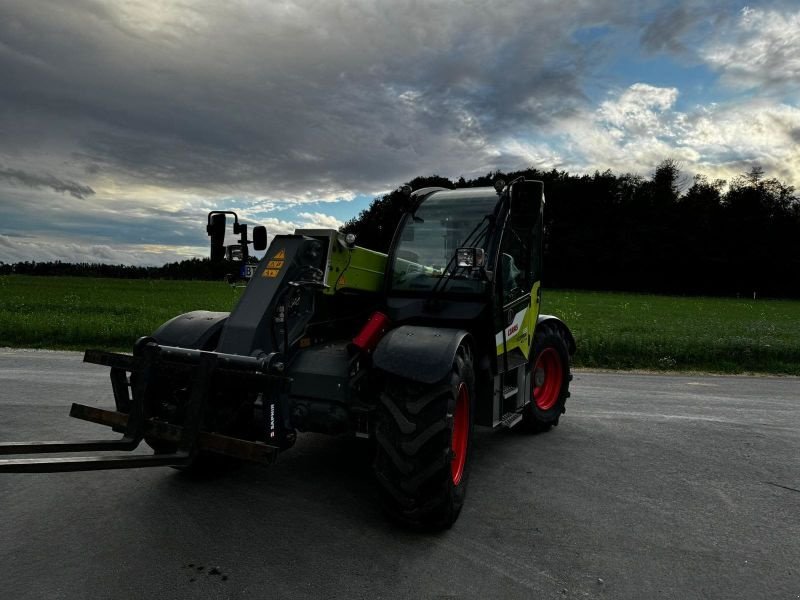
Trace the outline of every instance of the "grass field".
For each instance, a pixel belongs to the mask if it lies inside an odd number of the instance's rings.
[[[577,366],[623,369],[699,370],[730,373],[745,372],[764,372],[800,375],[800,301],[772,300],[748,300],[700,297],[683,297],[593,292],[543,291],[543,311],[563,318],[574,332],[578,347]]]
[[[800,301],[726,299],[547,290],[543,294],[543,311],[563,318],[572,329],[577,341],[576,366],[621,369],[700,370],[715,372],[764,372],[800,375]],[[0,278],[0,346],[62,349],[105,348],[129,351],[135,339],[154,330],[159,325],[177,314],[197,309],[230,311],[240,292],[223,283],[184,281],[160,281],[49,277],[4,276]]]
[[[60,349],[83,349],[87,347],[105,348],[130,351],[137,337],[151,334],[160,324],[178,314],[197,309],[228,311],[233,307],[239,291],[221,282],[104,279],[75,277],[12,276],[0,276],[0,346]]]

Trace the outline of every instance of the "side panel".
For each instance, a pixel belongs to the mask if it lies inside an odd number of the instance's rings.
[[[340,290],[353,290],[373,292],[380,292],[383,286],[387,255],[357,246],[350,248],[344,242],[344,235],[332,229],[296,229],[295,234],[314,238],[323,243],[326,249],[326,262],[323,282],[329,287],[322,292],[327,295],[331,295]]]
[[[348,342],[337,342],[300,349],[288,368],[287,375],[292,378],[290,389],[290,395],[344,403],[349,399],[350,361],[347,349]]]
[[[506,328],[495,333],[496,352],[498,356],[503,356],[505,342],[505,351],[518,350],[526,359],[530,358],[529,354],[534,332],[535,324],[538,316],[540,304],[540,282],[536,282],[533,286],[530,296],[530,304],[524,302],[515,308],[513,318]]]
[[[432,384],[442,380],[452,368],[456,352],[462,341],[469,338],[469,334],[465,330],[434,327],[402,326],[392,330],[381,339],[374,353],[374,365],[383,371],[428,384]]]
[[[382,290],[384,282],[384,274],[386,266],[386,255],[378,252],[356,246],[352,248],[348,248],[335,241],[330,258],[328,280],[329,289],[324,292],[330,294],[343,290],[355,290],[377,292]]]
[[[350,416],[348,408],[351,397],[350,357],[347,350],[348,342],[337,342],[315,346],[299,351],[289,367],[287,375],[292,379],[290,390],[290,410],[291,426],[300,430],[331,434],[343,433],[350,428]]]

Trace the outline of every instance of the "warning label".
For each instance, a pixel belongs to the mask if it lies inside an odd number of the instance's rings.
[[[262,277],[269,278],[276,278],[284,265],[285,259],[285,249],[280,249],[268,262],[262,274]]]

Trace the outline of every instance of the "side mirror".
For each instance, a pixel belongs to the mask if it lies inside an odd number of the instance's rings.
[[[543,181],[525,180],[514,183],[511,188],[510,195],[510,210],[513,221],[521,225],[533,225],[539,217],[544,199],[543,188]]]
[[[253,239],[253,249],[256,251],[261,251],[267,249],[267,232],[266,227],[262,226],[255,226],[252,231]]]
[[[207,227],[207,232],[210,237],[210,255],[213,262],[219,261],[225,259],[226,249],[224,243],[226,224],[226,218],[225,214],[216,213],[210,215]]]
[[[469,247],[465,247],[463,248],[458,248],[456,252],[457,262],[457,267],[461,268],[465,267],[470,268],[479,268],[485,266],[485,252],[483,248]]]

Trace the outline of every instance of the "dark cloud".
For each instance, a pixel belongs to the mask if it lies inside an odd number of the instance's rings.
[[[69,239],[51,239],[45,240],[0,234],[0,262],[10,263],[30,261],[44,262],[57,261],[78,263],[135,264],[160,266],[166,262],[181,260],[188,256],[169,248],[147,248],[137,245],[110,245],[82,243]]]
[[[39,175],[16,169],[5,168],[0,165],[0,179],[15,185],[21,185],[33,188],[50,188],[58,192],[66,192],[76,198],[83,199],[94,194],[94,190],[89,186],[80,184],[70,180],[63,180],[49,174],[43,174]]]
[[[681,38],[689,30],[700,20],[701,16],[684,5],[659,12],[656,16],[644,29],[640,39],[642,47],[647,51],[652,53],[661,52],[684,53],[688,50]]]
[[[104,198],[99,201],[86,201],[71,197],[60,197],[54,190],[35,191],[23,188],[0,191],[0,234],[8,236],[40,236],[44,240],[56,238],[68,238],[77,243],[81,241],[114,246],[137,244],[167,246],[203,246],[206,242],[205,224],[206,210],[203,206],[169,209],[147,200],[134,199],[126,200]],[[6,260],[0,251],[0,260]]]
[[[493,6],[452,1],[436,3],[300,2],[243,4],[210,2],[164,6],[159,2],[108,3],[96,1],[32,3],[12,0],[0,6],[0,69],[5,83],[0,90],[0,124],[24,150],[65,145],[84,173],[98,173],[168,187],[228,190],[285,195],[381,188],[422,172],[472,172],[491,167],[499,141],[508,136],[529,135],[584,105],[583,81],[597,61],[597,49],[574,43],[570,32],[586,25],[624,26],[636,22],[630,7],[611,0],[588,3],[566,0],[557,4],[534,6],[523,0]],[[35,119],[42,132],[32,141],[29,128],[17,125],[25,117]]]
[[[679,2],[664,1],[653,11],[644,17],[639,38],[640,47],[647,54],[665,53],[681,59],[684,63],[695,64],[703,61],[702,48],[719,34],[726,35],[730,28],[738,19],[745,4],[736,5],[724,0],[683,0]],[[769,4],[776,8],[789,8],[794,0],[768,0],[764,4]]]

